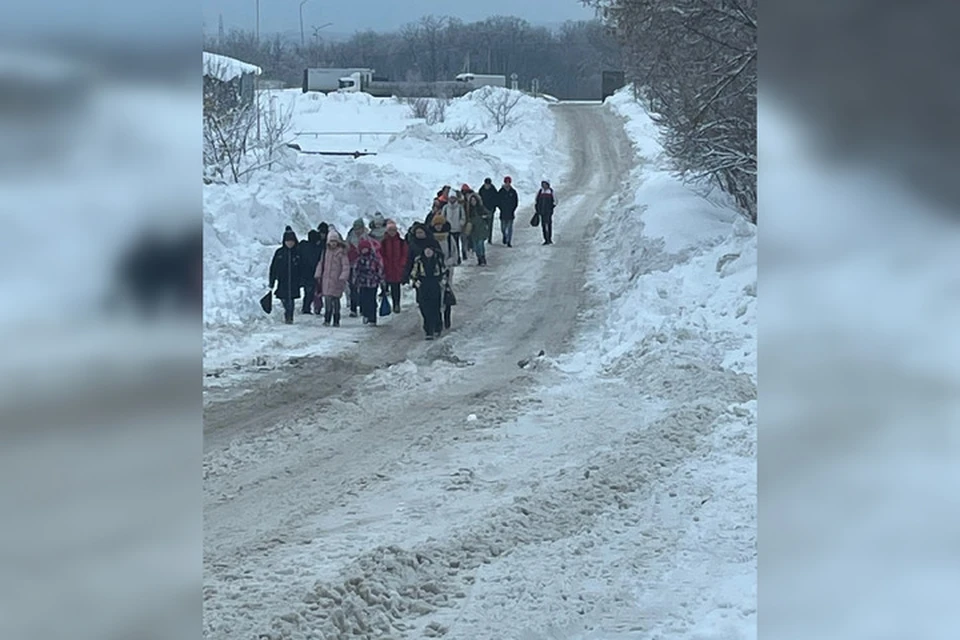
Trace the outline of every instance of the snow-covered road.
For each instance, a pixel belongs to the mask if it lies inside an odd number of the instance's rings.
[[[720,631],[688,638],[742,638],[743,619],[751,619],[754,562],[752,509],[755,426],[742,404],[754,401],[757,389],[751,376],[726,368],[713,355],[716,347],[689,332],[650,335],[630,367],[605,376],[589,370],[579,357],[605,299],[590,283],[597,216],[630,179],[636,163],[621,121],[604,105],[553,106],[558,119],[557,145],[569,154],[569,173],[557,182],[559,197],[554,247],[542,247],[527,208],[518,213],[516,248],[490,247],[488,269],[474,267],[454,309],[454,329],[437,342],[424,343],[414,308],[362,338],[344,356],[303,358],[237,386],[209,391],[205,399],[204,630],[205,638],[455,638],[459,640],[636,639],[691,633],[698,622]],[[657,253],[657,269],[667,271],[691,256]],[[543,349],[547,356],[518,367]]]

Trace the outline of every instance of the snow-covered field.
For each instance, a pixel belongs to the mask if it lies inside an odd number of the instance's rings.
[[[557,246],[539,247],[538,230],[522,225],[514,251],[494,247],[491,269],[465,285],[464,300],[474,317],[454,314],[463,327],[427,348],[414,336],[383,334],[379,347],[406,353],[406,360],[361,376],[317,404],[306,397],[326,375],[318,369],[292,369],[290,377],[307,376],[304,387],[249,389],[263,400],[223,403],[211,431],[205,460],[206,522],[205,637],[222,639],[264,633],[268,638],[437,637],[460,640],[748,640],[756,637],[756,233],[719,195],[684,186],[666,169],[650,118],[623,92],[603,106],[577,105],[562,114],[530,101],[536,121],[458,155],[521,179],[520,192],[531,193],[543,170],[557,176],[566,159],[570,172],[558,180]],[[246,255],[249,279],[228,272],[225,281],[249,287],[243,304],[222,303],[207,321],[217,337],[206,348],[224,361],[257,354],[256,340],[273,340],[262,352],[280,358],[292,344],[333,349],[306,322],[292,328],[303,334],[285,339],[255,308],[263,267],[287,218],[277,205],[255,207],[256,219],[272,216],[269,231],[245,222],[260,243]],[[426,137],[421,127],[395,139],[366,162],[303,164],[332,175],[365,171],[394,187],[373,192],[382,211],[408,223],[441,183],[486,172],[455,163],[442,174],[430,158],[448,142]],[[330,179],[328,201],[353,210],[324,218],[345,225],[367,202],[366,193]],[[206,224],[219,226],[229,192],[246,201],[248,219],[255,186],[211,189],[206,198],[220,203]],[[279,193],[283,184],[309,180],[310,170],[265,179]],[[311,410],[285,416],[272,407],[285,396]],[[241,350],[223,339],[234,317]],[[620,116],[634,148],[618,144]],[[466,101],[450,109],[465,119],[475,112]],[[365,349],[359,335],[342,339],[355,351]],[[240,256],[240,233],[223,248]],[[360,361],[342,360],[344,372]]]
[[[498,134],[475,93],[451,102],[444,122],[431,125],[412,117],[410,108],[400,101],[361,94],[303,94],[296,89],[269,93],[278,111],[292,110],[292,132],[400,131],[396,135],[354,140],[352,136],[315,143],[308,137],[291,136],[307,150],[311,144],[330,149],[343,144],[356,151],[355,142],[378,153],[360,158],[292,154],[272,171],[262,171],[244,185],[204,185],[204,366],[217,377],[208,379],[208,384],[220,384],[236,378],[230,372],[272,368],[292,357],[319,353],[332,354],[349,341],[350,327],[335,336],[312,318],[301,319],[292,327],[282,325],[279,311],[272,318],[264,315],[257,302],[266,291],[269,262],[286,225],[290,224],[302,239],[323,220],[335,226],[344,236],[357,216],[368,221],[377,210],[397,221],[403,232],[412,222],[423,219],[437,190],[446,183],[456,187],[465,182],[476,190],[488,176],[499,186],[504,175],[511,175],[517,190],[531,198],[541,179],[558,175],[565,159],[554,146],[554,119],[545,101],[524,96],[515,109],[516,123]],[[489,133],[488,139],[470,147],[441,134],[461,126]]]

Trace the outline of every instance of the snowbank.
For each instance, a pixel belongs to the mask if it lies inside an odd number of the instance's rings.
[[[593,285],[599,296],[612,302],[599,352],[603,367],[629,367],[632,355],[667,335],[697,337],[718,346],[711,357],[721,365],[756,376],[756,339],[757,243],[756,228],[739,215],[730,201],[716,191],[685,184],[670,172],[653,121],[626,88],[608,99],[607,104],[622,116],[639,160],[632,186],[615,198],[605,215],[599,242],[601,249]]]
[[[337,338],[308,322],[277,330],[277,317],[265,317],[257,301],[267,291],[269,262],[280,241],[284,225],[291,225],[302,239],[323,220],[345,234],[358,216],[368,221],[377,210],[397,221],[402,230],[424,217],[439,186],[467,182],[476,190],[486,176],[498,183],[503,176],[511,175],[518,190],[532,192],[543,175],[557,172],[565,159],[553,147],[554,119],[545,102],[523,97],[517,106],[517,122],[496,134],[483,107],[470,95],[452,101],[445,122],[429,125],[411,117],[409,107],[395,99],[374,98],[366,94],[302,94],[295,90],[265,92],[279,109],[291,111],[293,132],[340,132],[346,136],[294,136],[305,150],[311,145],[364,145],[378,154],[359,158],[302,154],[252,177],[248,184],[204,185],[204,342],[205,366],[216,368],[257,361],[260,365],[288,357],[337,348]],[[490,134],[485,141],[469,147],[441,133],[462,124]],[[352,132],[385,132],[362,137]],[[326,137],[326,142],[309,142]]]
[[[757,229],[740,216],[723,195],[698,186],[686,185],[671,173],[649,114],[624,89],[605,103],[623,118],[638,160],[631,181],[602,211],[589,287],[597,303],[584,320],[597,329],[586,331],[574,355],[560,359],[557,366],[586,380],[595,376],[626,387],[616,402],[634,407],[637,432],[628,439],[653,456],[640,465],[667,473],[649,494],[626,500],[596,554],[621,558],[643,552],[609,534],[639,521],[650,528],[642,535],[665,542],[673,551],[644,557],[641,571],[620,577],[630,590],[631,616],[647,618],[643,637],[756,638],[756,521]],[[572,636],[584,639],[614,637],[600,634]],[[670,445],[657,450],[664,438]],[[609,402],[596,410],[609,411]]]

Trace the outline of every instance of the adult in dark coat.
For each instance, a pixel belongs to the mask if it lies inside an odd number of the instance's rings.
[[[518,194],[512,185],[512,179],[509,175],[503,178],[503,185],[498,192],[498,206],[500,210],[500,217],[503,244],[508,247],[512,247],[513,232],[516,213],[519,202]]]
[[[300,297],[300,291],[303,280],[303,270],[300,251],[298,249],[298,240],[292,228],[287,226],[284,233],[282,246],[275,251],[270,268],[270,282],[269,286],[272,291],[276,285],[275,294],[283,304],[286,324],[292,324],[294,313],[294,301]]]
[[[544,240],[543,245],[553,245],[553,240],[552,236],[553,228],[552,220],[556,204],[556,195],[549,182],[545,180],[541,184],[541,188],[537,194],[535,204],[535,212],[540,216],[541,226]]]
[[[492,182],[492,178],[486,177],[483,184],[479,189],[478,193],[485,208],[492,214],[494,213],[499,204],[498,190]],[[489,230],[487,242],[492,244],[493,224],[488,224]]]
[[[442,254],[442,249],[440,244],[433,235],[428,227],[419,223],[414,223],[407,235],[408,252],[406,266],[404,272],[403,282],[408,284],[414,260],[422,253],[425,248],[429,246]]]
[[[300,242],[297,246],[300,253],[303,294],[302,314],[312,314],[311,307],[313,302],[315,283],[313,275],[322,255],[322,249],[318,245],[320,234],[317,230],[309,230],[307,242]]]

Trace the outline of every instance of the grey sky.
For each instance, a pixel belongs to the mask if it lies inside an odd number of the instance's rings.
[[[429,14],[455,16],[466,22],[483,19],[493,15],[514,15],[535,24],[558,23],[568,20],[590,19],[594,17],[593,9],[584,8],[578,0],[484,0],[477,2],[442,0],[307,0],[303,10],[306,31],[310,33],[310,26],[332,22],[329,32],[350,33],[362,29],[390,30]],[[217,32],[219,15],[223,15],[224,26],[227,31],[233,28],[255,29],[256,0],[201,0],[206,33],[212,35]],[[299,31],[299,12],[300,0],[260,0],[260,33],[293,32]]]

